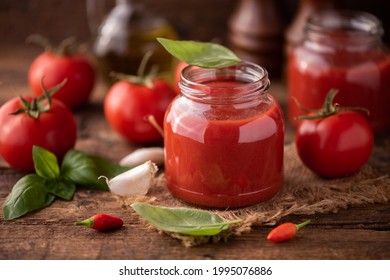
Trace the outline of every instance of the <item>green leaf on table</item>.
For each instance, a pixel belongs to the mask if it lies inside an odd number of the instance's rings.
[[[30,174],[23,177],[16,183],[11,192],[7,197],[2,207],[3,211],[3,215],[5,220],[9,220],[17,218],[22,216],[32,211],[40,209],[49,206],[54,200],[56,195],[49,193],[45,186],[46,180],[43,178],[35,174]]]
[[[105,190],[109,190],[109,189],[105,181],[97,179],[103,174],[108,178],[112,178],[121,173],[129,170],[129,167],[124,167],[102,158],[94,155],[92,155],[75,150],[70,150],[65,156],[62,163],[61,170],[61,174],[64,179],[72,182],[77,185]]]
[[[174,40],[162,38],[157,38],[158,42],[171,54],[178,59],[192,65],[205,68],[216,68],[232,66],[237,64],[241,61],[232,51],[225,47],[221,45],[213,43],[208,43],[193,41],[186,41]]]
[[[76,190],[76,185],[72,182],[65,180],[50,180],[52,181],[47,181],[45,186],[48,192],[55,195],[56,196],[66,200],[71,200]]]
[[[229,225],[241,222],[241,220],[225,221],[218,216],[207,211],[188,208],[181,208],[159,207],[144,203],[134,203],[131,205],[134,210],[146,220],[161,229],[167,232],[173,232],[187,235],[200,236],[210,236],[215,235],[224,230],[228,229]]]
[[[41,177],[47,179],[55,179],[59,177],[60,175],[60,171],[57,159],[55,155],[49,151],[43,148],[37,146],[33,146],[33,159],[36,173]]]

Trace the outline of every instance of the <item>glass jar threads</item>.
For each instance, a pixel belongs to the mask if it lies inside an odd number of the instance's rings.
[[[173,195],[185,201],[199,205],[213,207],[239,207],[254,204],[271,198],[279,191],[283,183],[284,122],[281,109],[276,101],[268,92],[270,83],[265,69],[255,64],[243,62],[235,66],[222,68],[201,68],[189,66],[182,71],[180,83],[181,95],[176,98],[166,112],[164,126],[165,162],[165,174],[168,187]]]
[[[354,11],[328,11],[315,14],[310,17],[306,25],[306,30],[303,42],[290,53],[288,65],[288,88],[289,92],[288,115],[291,122],[295,123],[294,118],[305,113],[298,106],[294,100],[295,99],[304,107],[310,109],[319,109],[322,105],[329,90],[333,88],[339,91],[334,101],[344,107],[363,107],[369,110],[369,115],[362,111],[369,121],[375,133],[381,133],[387,131],[390,127],[390,57],[381,40],[383,30],[380,21],[372,15],[366,13]]]

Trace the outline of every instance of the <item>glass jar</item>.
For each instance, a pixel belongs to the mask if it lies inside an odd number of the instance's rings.
[[[164,130],[165,158],[165,174],[168,187],[173,195],[185,201],[199,205],[211,207],[239,207],[254,204],[271,198],[281,189],[283,178],[284,121],[280,107],[276,101],[268,92],[270,83],[265,69],[255,64],[244,62],[233,67],[207,69],[188,66],[182,71],[180,83],[181,94],[172,102],[165,115]]]
[[[363,115],[367,117],[375,133],[384,132],[390,128],[390,57],[388,52],[384,47],[381,39],[383,31],[380,21],[372,15],[366,13],[354,11],[328,11],[312,15],[307,22],[304,41],[290,53],[288,71],[288,87],[289,95],[288,112],[289,120],[296,125],[294,118],[305,113],[297,105],[294,98],[307,109],[319,109],[322,105],[326,95],[331,88],[340,90],[334,101],[345,107],[366,107],[369,111],[369,115],[362,111]]]

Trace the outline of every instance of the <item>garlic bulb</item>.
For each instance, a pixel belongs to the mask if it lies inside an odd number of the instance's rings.
[[[159,166],[163,165],[164,161],[164,149],[160,147],[150,147],[146,148],[141,148],[134,151],[126,156],[120,160],[119,164],[122,166],[137,166],[149,160],[153,162],[157,165]]]
[[[105,179],[109,188],[111,192],[121,196],[140,194],[146,194],[154,182],[155,176],[158,170],[157,166],[153,162],[149,160],[144,163],[133,168],[110,179],[104,176],[100,176],[99,179]]]

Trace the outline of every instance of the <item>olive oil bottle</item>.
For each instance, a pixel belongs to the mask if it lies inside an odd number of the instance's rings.
[[[145,54],[149,52],[153,53],[148,62],[145,71],[150,71],[152,66],[160,73],[170,73],[173,66],[173,60],[171,55],[165,51],[161,45],[157,42],[156,38],[161,37],[173,39],[177,39],[177,34],[174,28],[164,19],[150,13],[141,5],[135,1],[129,0],[117,0],[116,4],[106,17],[98,29],[93,46],[93,51],[103,78],[110,83],[114,82],[110,76],[110,72],[116,72],[133,75],[136,75],[141,61]]]

